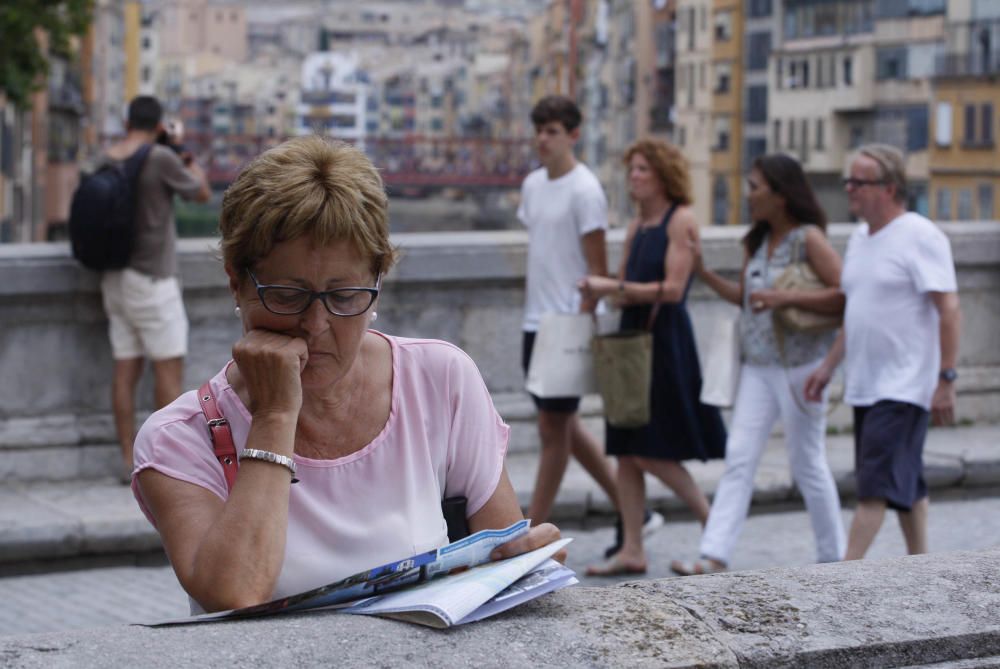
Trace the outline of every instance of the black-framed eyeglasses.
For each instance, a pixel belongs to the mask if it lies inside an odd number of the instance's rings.
[[[851,177],[841,179],[842,183],[845,188],[858,188],[871,185],[885,185],[887,181],[879,179],[859,179]]]
[[[345,287],[322,291],[315,291],[294,286],[261,284],[248,267],[247,272],[255,284],[258,295],[265,309],[277,315],[295,315],[305,312],[316,299],[321,300],[328,312],[336,316],[347,317],[360,315],[369,309],[380,292],[381,274],[377,278],[375,287]]]

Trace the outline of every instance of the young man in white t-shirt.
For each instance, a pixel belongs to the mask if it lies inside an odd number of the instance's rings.
[[[546,96],[537,103],[530,114],[536,131],[536,147],[542,166],[529,174],[522,185],[518,216],[529,232],[525,307],[523,325],[522,365],[527,373],[540,317],[546,313],[574,313],[595,311],[596,303],[582,301],[576,282],[585,275],[607,275],[605,236],[607,224],[607,201],[599,181],[587,167],[575,159],[573,150],[580,133],[581,114],[574,101],[562,96]],[[577,414],[580,397],[540,398],[532,395],[538,411],[538,427],[542,446],[536,483],[527,516],[537,525],[548,518],[571,454],[575,457],[602,488],[617,509],[617,493],[612,470],[600,446],[584,428]]]
[[[904,155],[892,146],[875,144],[859,148],[844,182],[852,214],[864,220],[850,236],[844,262],[841,285],[847,300],[843,328],[828,356],[806,382],[806,397],[816,402],[845,353],[845,402],[853,406],[858,504],[849,534],[846,559],[862,559],[881,526],[887,506],[896,510],[909,554],[927,552],[928,495],[923,475],[922,453],[929,419],[940,425],[954,422],[956,368],[961,318],[955,271],[948,239],[931,220],[905,209],[906,185]]]

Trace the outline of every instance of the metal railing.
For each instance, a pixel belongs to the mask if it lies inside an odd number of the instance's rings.
[[[974,50],[963,53],[947,53],[937,57],[935,65],[935,76],[940,77],[975,76],[986,76],[1000,74],[1000,49],[978,51]]]

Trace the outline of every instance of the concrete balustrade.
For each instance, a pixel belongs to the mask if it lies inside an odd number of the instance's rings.
[[[102,476],[116,470],[117,457],[110,411],[111,359],[97,276],[78,267],[64,243],[0,246],[0,480],[61,479]],[[398,235],[394,241],[404,253],[399,264],[384,281],[377,326],[386,332],[404,336],[439,338],[458,344],[477,362],[503,416],[515,425],[514,448],[531,446],[536,438],[530,425],[531,407],[522,390],[520,329],[527,237],[522,231]],[[964,315],[958,386],[961,418],[977,421],[1000,419],[1000,350],[995,339],[1000,329],[1000,222],[944,223],[954,251]],[[194,239],[180,242],[180,259],[185,301],[191,322],[190,353],[186,360],[185,385],[192,388],[215,373],[227,360],[240,329],[213,240]],[[706,263],[736,277],[743,255],[738,241],[744,228],[714,228],[703,231]],[[721,302],[702,283],[694,282],[689,303],[703,357],[714,324],[735,308]],[[624,231],[616,229],[609,234],[611,266],[616,268]],[[829,234],[841,253],[852,225],[833,225]],[[145,412],[153,406],[149,374],[141,386],[139,409]],[[584,407],[593,413],[599,411],[598,401],[589,398]],[[833,423],[849,422],[841,409]]]

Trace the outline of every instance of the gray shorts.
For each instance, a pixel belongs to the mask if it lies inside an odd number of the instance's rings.
[[[854,406],[855,466],[858,498],[884,499],[889,507],[896,510],[909,511],[914,503],[927,496],[928,492],[923,475],[922,455],[929,422],[929,413],[921,407],[905,402],[882,400],[870,406]]]

